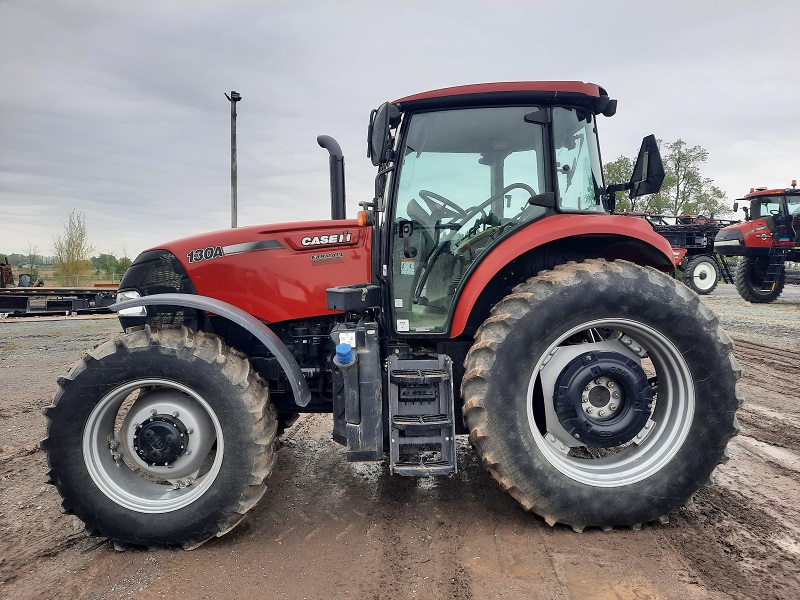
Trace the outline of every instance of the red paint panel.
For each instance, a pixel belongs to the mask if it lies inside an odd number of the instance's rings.
[[[250,227],[227,230],[176,241],[163,247],[176,255],[187,271],[198,294],[216,298],[234,305],[266,322],[274,322],[336,313],[326,308],[326,287],[371,282],[371,228],[358,227],[356,220],[341,220]],[[187,255],[199,249],[236,246],[238,253],[190,262]],[[337,236],[346,231],[351,233],[350,241],[342,244],[323,244],[303,246],[303,237]],[[263,249],[241,250],[246,244],[267,246]]]
[[[597,84],[575,81],[538,81],[534,82],[507,82],[476,84],[444,88],[412,95],[393,101],[399,103],[445,97],[487,93],[520,92],[559,92],[580,93],[594,97],[600,97],[600,88]]]
[[[768,226],[766,219],[762,218],[752,220],[726,227],[725,231],[738,230],[743,234],[744,244],[747,248],[763,249],[767,250],[773,246],[773,238]]]
[[[458,301],[452,324],[450,336],[455,338],[463,332],[470,314],[481,293],[497,272],[512,260],[532,249],[556,240],[570,237],[590,235],[615,235],[632,238],[647,243],[665,255],[665,260],[673,264],[673,251],[666,239],[654,232],[649,223],[640,218],[611,215],[589,215],[561,214],[537,221],[493,249],[472,275]]]

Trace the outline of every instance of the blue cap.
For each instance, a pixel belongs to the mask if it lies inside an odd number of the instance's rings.
[[[349,343],[342,343],[336,346],[336,355],[340,363],[345,364],[349,363],[353,361],[353,357],[352,348]]]

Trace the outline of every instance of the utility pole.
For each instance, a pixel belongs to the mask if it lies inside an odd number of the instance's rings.
[[[225,94],[226,98],[230,101],[231,105],[231,228],[237,228],[237,166],[236,143],[236,103],[241,100],[241,95],[235,91],[231,91],[230,95]]]

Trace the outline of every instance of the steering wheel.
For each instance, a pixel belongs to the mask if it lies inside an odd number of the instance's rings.
[[[438,218],[459,217],[464,218],[467,213],[462,207],[445,197],[433,192],[426,190],[420,190],[418,196],[425,202],[434,218],[437,218],[437,213],[439,213]]]
[[[461,226],[492,203],[502,198],[513,189],[522,189],[528,192],[533,197],[537,195],[531,186],[524,183],[512,183],[499,192],[491,196],[476,206],[465,211],[451,201],[437,194],[424,190],[420,190],[420,198],[430,205],[429,197],[435,200],[440,200],[444,204],[458,208],[458,215],[453,215],[453,223],[459,226],[454,227],[444,239],[440,241],[423,266],[423,272],[415,287],[412,300],[415,304],[419,303],[422,291],[430,274],[432,266],[439,256],[459,230]],[[459,216],[461,220],[456,220]]]

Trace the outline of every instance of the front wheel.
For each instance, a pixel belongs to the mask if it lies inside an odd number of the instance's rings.
[[[756,303],[768,303],[778,298],[783,290],[785,282],[785,270],[780,276],[777,282],[773,285],[771,290],[762,291],[770,260],[768,256],[757,257],[741,256],[738,260],[734,273],[734,281],[736,289],[744,300]]]
[[[669,512],[689,501],[696,490],[708,482],[716,466],[724,459],[727,442],[737,431],[735,414],[739,405],[735,382],[741,372],[731,353],[732,343],[719,327],[716,317],[686,288],[660,272],[622,261],[591,260],[561,265],[522,284],[493,308],[491,315],[479,329],[465,363],[466,372],[462,384],[465,417],[472,441],[488,470],[523,507],[544,517],[552,525],[559,521],[579,530],[585,527],[639,526],[643,522],[666,518]]]
[[[157,330],[148,328],[118,336],[92,350],[61,380],[53,403],[46,409],[47,437],[42,443],[50,465],[49,477],[63,497],[62,507],[82,519],[88,531],[127,544],[150,547],[179,545],[189,549],[232,529],[265,492],[264,482],[272,468],[277,420],[265,386],[244,355],[226,346],[219,337],[183,328]]]
[[[704,295],[711,293],[717,287],[719,276],[719,271],[716,263],[712,257],[706,256],[696,256],[689,261],[684,272],[683,279],[687,286],[699,294]]]

